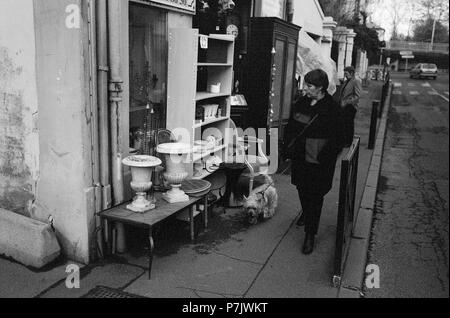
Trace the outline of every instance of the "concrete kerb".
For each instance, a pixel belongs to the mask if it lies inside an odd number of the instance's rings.
[[[367,258],[367,252],[369,245],[371,230],[379,177],[381,169],[381,163],[384,147],[389,109],[390,109],[393,88],[391,83],[387,95],[376,141],[362,199],[358,212],[354,230],[350,242],[349,250],[338,294],[338,298],[358,298],[362,297],[362,289],[366,266]]]

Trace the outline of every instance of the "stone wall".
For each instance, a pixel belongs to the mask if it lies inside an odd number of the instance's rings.
[[[30,207],[35,198],[36,184],[38,173],[39,157],[38,134],[36,125],[37,117],[37,103],[35,57],[35,43],[33,9],[33,0],[1,0],[0,5],[0,207],[26,216],[30,216]]]

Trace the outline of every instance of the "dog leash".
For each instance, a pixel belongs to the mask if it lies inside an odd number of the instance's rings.
[[[258,192],[258,194],[265,194],[270,187],[274,185],[274,182],[271,183],[267,186],[265,190]]]

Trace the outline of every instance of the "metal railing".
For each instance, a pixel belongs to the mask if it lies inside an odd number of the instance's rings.
[[[360,137],[355,137],[348,153],[342,161],[340,181],[339,198],[337,226],[334,263],[333,280],[333,284],[335,287],[339,287],[341,283],[341,279],[347,256],[349,244],[354,228],[356,192],[358,171],[360,143]]]
[[[389,70],[386,74],[384,81],[384,84],[382,88],[382,92],[381,101],[379,109],[378,118],[381,118],[382,116],[382,115],[386,101],[388,97],[389,90],[391,83],[390,79],[391,79],[390,73]]]
[[[381,97],[381,101],[377,100],[372,101],[372,110],[370,126],[368,146],[368,149],[374,149],[377,129],[378,129],[378,125],[379,121],[378,121],[382,116],[384,108],[388,95],[390,84],[390,74],[388,71],[386,74],[384,83],[382,88]]]
[[[378,126],[378,115],[380,107],[380,102],[381,101],[377,100],[372,102],[372,109],[370,127],[369,138],[368,145],[368,149],[374,149],[376,137],[376,134]]]

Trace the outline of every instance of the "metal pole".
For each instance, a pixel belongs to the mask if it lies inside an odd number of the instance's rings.
[[[376,133],[377,129],[378,114],[378,110],[380,103],[380,101],[373,101],[372,106],[372,110],[370,127],[369,140],[368,145],[368,149],[374,149]]]
[[[97,70],[97,91],[99,143],[99,165],[100,175],[101,197],[101,209],[105,210],[111,207],[111,190],[109,168],[109,151],[108,106],[108,53],[107,30],[107,7],[106,0],[97,0],[95,3],[95,13],[97,22],[96,27]],[[96,221],[97,233],[97,240],[100,252],[104,257],[105,249],[104,242],[112,242],[110,236],[108,236],[108,231],[104,231],[108,225],[101,223],[106,221],[97,216]]]
[[[380,59],[379,65],[381,68],[382,64],[383,52],[383,48],[381,48]]]
[[[122,103],[122,87],[123,81],[121,77],[120,56],[120,43],[121,26],[120,24],[121,0],[108,0],[109,48],[110,74],[109,85],[110,121],[111,155],[112,177],[114,200],[116,206],[124,201],[124,191],[122,165],[122,155],[120,152],[120,137],[119,113]]]
[[[109,90],[109,98],[110,106],[109,110],[110,124],[111,156],[112,178],[114,204],[118,205],[124,202],[124,187],[123,180],[122,159],[120,133],[120,112],[122,104],[123,81],[121,77],[121,57],[120,53],[121,43],[121,4],[122,0],[108,0],[109,52],[110,69]],[[116,222],[115,232],[117,236],[113,236],[112,241],[116,242],[115,247],[119,253],[123,253],[126,249],[124,224]]]
[[[97,74],[97,89],[99,116],[99,133],[100,155],[100,181],[102,188],[102,206],[103,210],[107,209],[111,207],[111,194],[109,158],[109,133],[108,98],[108,55],[107,22],[107,0],[97,0],[96,3],[97,27],[97,63],[98,67]]]
[[[432,34],[430,46],[430,51],[434,50],[433,49],[434,41],[435,34],[436,24],[436,19],[434,16],[433,25]]]

